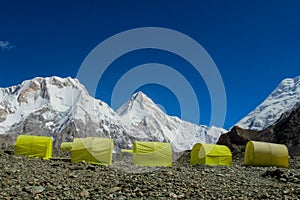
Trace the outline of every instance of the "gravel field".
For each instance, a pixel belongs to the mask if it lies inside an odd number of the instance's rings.
[[[300,159],[297,157],[290,159],[290,169],[279,169],[275,167],[248,167],[242,166],[243,162],[243,155],[233,155],[233,167],[213,166],[204,166],[202,165],[190,166],[187,153],[174,163],[173,167],[159,168],[147,168],[130,166],[128,157],[122,157],[112,166],[102,166],[83,163],[72,164],[67,160],[46,160],[14,156],[0,151],[0,199],[300,199]]]

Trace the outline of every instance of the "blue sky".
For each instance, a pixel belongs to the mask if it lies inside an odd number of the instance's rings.
[[[100,43],[111,36],[126,30],[142,27],[162,27],[175,30],[187,35],[195,40],[204,47],[216,64],[220,72],[224,82],[227,98],[227,113],[224,127],[229,128],[251,111],[269,95],[283,78],[299,76],[300,62],[300,3],[296,1],[246,1],[242,0],[236,1],[167,1],[135,1],[131,0],[127,1],[29,1],[0,0],[1,11],[0,16],[0,87],[7,87],[37,76],[47,77],[48,76],[75,77],[81,64],[90,51]],[[206,86],[201,76],[195,76],[192,70],[185,61],[170,53],[158,50],[140,50],[123,55],[111,65],[102,80],[103,84],[97,92],[96,97],[109,103],[113,87],[117,79],[133,66],[152,62],[163,63],[178,69],[182,66],[188,66],[180,71],[190,82],[197,94],[200,105],[200,124],[209,124],[211,110],[209,94]],[[157,103],[162,105],[170,115],[179,115],[179,104],[174,94],[164,86],[153,84],[139,87]]]

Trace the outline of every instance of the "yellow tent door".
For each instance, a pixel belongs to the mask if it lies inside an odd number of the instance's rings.
[[[50,137],[41,136],[23,135],[19,135],[16,141],[14,152],[17,155],[22,155],[30,157],[34,157],[48,159],[52,157],[52,138]]]
[[[172,149],[170,143],[156,142],[134,142],[133,155],[133,163],[137,165],[150,166],[172,166]]]
[[[89,162],[87,163],[106,165],[111,165],[112,163],[113,144],[113,140],[108,138],[99,138],[90,137],[86,138],[75,138],[72,144],[71,155],[71,161],[72,163],[84,161]]]
[[[190,164],[193,165],[197,164],[216,165],[220,165],[231,166],[232,164],[232,155],[230,149],[226,146],[222,145],[210,144],[204,144],[198,143],[193,146],[190,157]]]
[[[60,146],[60,150],[63,151],[71,151],[72,147],[72,143],[74,142],[62,142]]]
[[[288,157],[288,150],[286,146],[281,144],[277,144],[271,143],[252,141],[249,141],[246,146],[244,158],[244,164],[246,165],[261,166],[275,166],[279,167],[288,168],[289,164]]]

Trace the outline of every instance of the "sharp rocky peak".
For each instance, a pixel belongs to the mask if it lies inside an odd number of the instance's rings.
[[[154,103],[151,98],[150,98],[145,94],[143,92],[139,91],[131,96],[130,100],[121,106],[117,111],[117,113],[121,116],[127,115],[129,113],[140,113],[137,115],[141,115],[139,114],[143,113],[147,115],[148,111],[151,111],[155,113],[159,113],[163,112],[159,107],[159,106]],[[145,111],[146,112],[141,112],[141,111]]]
[[[147,95],[140,91],[136,93],[131,96],[130,101],[132,102],[136,101],[134,102],[145,103],[150,103],[154,104],[154,103]]]

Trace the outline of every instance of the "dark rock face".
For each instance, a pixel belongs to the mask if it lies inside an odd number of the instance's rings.
[[[222,134],[217,143],[218,144],[225,145],[229,147],[231,151],[236,152],[244,152],[246,143],[250,140],[251,140],[251,135],[257,134],[257,131],[255,131],[243,129],[237,126],[234,126],[228,133]]]
[[[275,132],[274,137],[275,141],[281,141],[285,144],[286,144],[290,151],[291,156],[292,155],[300,155],[300,103],[298,103],[296,109],[292,111],[290,115],[287,117],[282,119],[273,127],[271,127],[271,131]]]
[[[222,144],[227,146],[233,151],[238,151],[236,152],[244,151],[246,143],[250,140],[269,142],[275,143],[284,144],[288,147],[290,155],[299,156],[300,154],[300,103],[297,103],[293,110],[283,114],[279,120],[274,124],[263,130],[259,131],[249,130],[240,128],[236,126],[231,129],[228,133],[221,135],[218,141],[218,144]]]

